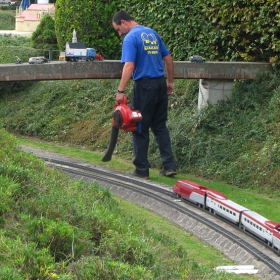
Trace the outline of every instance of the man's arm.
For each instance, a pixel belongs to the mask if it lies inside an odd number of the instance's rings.
[[[124,91],[126,87],[126,86],[130,80],[132,76],[133,70],[134,72],[134,67],[135,67],[133,62],[126,62],[124,65],[122,73],[122,76],[119,85],[118,89],[122,91]],[[123,102],[124,94],[125,93],[117,93],[116,98],[117,103],[121,103]]]
[[[163,58],[163,59],[165,63],[167,78],[167,94],[169,95],[173,94],[174,88],[173,80],[174,76],[174,68],[173,59],[171,55],[169,53],[168,55]]]

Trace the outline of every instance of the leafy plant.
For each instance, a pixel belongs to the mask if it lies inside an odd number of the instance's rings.
[[[42,19],[36,29],[32,34],[30,42],[30,46],[33,48],[38,49],[42,49],[45,53],[46,57],[50,49],[51,50],[58,50],[57,41],[55,31],[55,22],[52,17],[48,14],[46,14]],[[58,57],[58,51],[56,57],[57,59]]]
[[[65,44],[72,41],[73,30],[76,29],[78,42],[82,42],[86,44],[87,47],[94,47],[98,53],[102,54],[107,59],[120,59],[120,42],[111,24],[113,15],[117,7],[115,1],[109,1],[99,0],[92,2],[86,2],[63,0],[56,0],[56,10],[55,29],[60,50],[65,50]]]
[[[269,61],[273,63],[277,63],[279,59],[279,30],[278,26],[279,18],[279,3],[258,0],[254,1],[233,1],[225,3],[223,0],[217,0],[209,2],[200,0],[196,1],[168,1],[168,6],[166,1],[148,1],[141,0],[127,2],[121,1],[120,7],[128,11],[141,24],[154,28],[160,34],[174,56],[176,60],[188,60],[191,55],[202,55],[208,60],[233,61]]]

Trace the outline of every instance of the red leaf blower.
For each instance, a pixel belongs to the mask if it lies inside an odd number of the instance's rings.
[[[111,134],[108,148],[105,154],[102,159],[103,163],[104,162],[110,161],[117,142],[118,135],[119,129],[126,131],[124,132],[134,131],[138,130],[138,132],[141,132],[141,123],[142,117],[141,113],[137,110],[132,110],[127,104],[127,100],[125,96],[123,101],[124,102],[120,104],[116,103],[114,106],[114,110],[113,117]]]

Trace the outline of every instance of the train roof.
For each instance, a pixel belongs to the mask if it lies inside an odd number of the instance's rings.
[[[208,188],[204,186],[198,184],[194,182],[187,180],[179,180],[175,183],[179,183],[186,187],[188,187],[190,189],[208,190]]]
[[[266,221],[265,224],[272,229],[280,231],[280,224],[277,222],[270,221]]]
[[[256,222],[259,222],[265,225],[268,221],[269,223],[269,220],[263,216],[253,211],[250,210],[245,212],[242,214],[253,220]]]
[[[219,203],[223,205],[227,208],[231,208],[230,209],[238,212],[249,211],[249,209],[231,200],[219,200]]]
[[[181,184],[183,186],[188,188],[194,191],[199,191],[199,190],[206,193],[207,191],[207,195],[213,198],[220,199],[227,199],[227,196],[220,192],[212,189],[206,188],[208,187],[203,186],[191,181],[187,180],[179,180],[175,183],[178,184],[178,183]]]
[[[208,189],[207,194],[208,197],[221,200],[227,200],[227,196],[220,192],[212,189]]]

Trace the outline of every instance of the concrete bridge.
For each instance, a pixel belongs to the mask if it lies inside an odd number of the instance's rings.
[[[268,71],[272,71],[272,65],[268,63],[230,62],[190,62],[174,61],[174,75],[175,79],[199,79],[199,96],[198,107],[199,109],[206,105],[208,101],[215,104],[218,100],[230,98],[234,80],[247,79],[254,79],[257,74],[262,74]],[[120,61],[110,60],[96,61],[90,62],[84,61],[74,62],[56,61],[44,64],[32,65],[27,63],[19,64],[0,64],[0,82],[17,81],[29,81],[73,79],[117,79],[121,78],[122,68]]]

